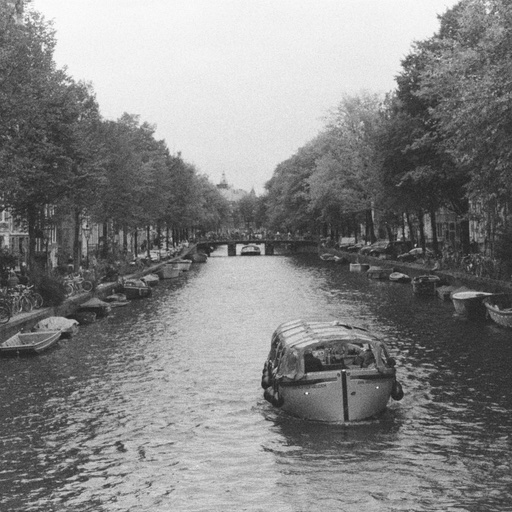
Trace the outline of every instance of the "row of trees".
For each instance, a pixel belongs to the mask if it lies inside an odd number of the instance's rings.
[[[305,230],[321,222],[342,233],[357,233],[357,226],[366,226],[364,235],[369,242],[375,240],[377,234],[391,236],[399,231],[405,218],[411,233],[419,232],[419,243],[425,244],[423,225],[425,215],[431,216],[434,246],[437,250],[436,213],[442,206],[455,213],[460,221],[462,249],[468,252],[470,215],[475,215],[486,225],[488,241],[495,241],[497,233],[506,231],[509,204],[512,190],[511,156],[512,149],[512,4],[506,0],[462,0],[440,17],[440,30],[429,39],[415,43],[403,61],[396,88],[384,98],[365,92],[355,96],[347,96],[327,117],[324,129],[315,138],[278,166],[267,185],[267,212],[269,224],[282,229]],[[381,233],[376,233],[373,218],[378,218]]]
[[[75,247],[78,251],[79,229],[84,216],[104,225],[127,233],[151,225],[179,229],[200,226],[204,229],[214,229],[228,213],[229,206],[212,183],[179,155],[171,155],[164,141],[155,139],[155,127],[139,120],[138,116],[126,114],[116,121],[102,119],[92,86],[77,82],[63,69],[57,69],[53,56],[56,41],[53,29],[37,12],[26,12],[21,23],[17,22],[8,5],[0,1],[0,177],[1,207],[10,209],[16,217],[26,222],[30,243],[29,256],[34,257],[36,240],[42,238],[49,225],[72,215],[75,221]],[[49,217],[49,204],[55,214]]]

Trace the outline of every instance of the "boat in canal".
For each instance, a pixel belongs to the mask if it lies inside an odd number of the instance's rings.
[[[395,362],[384,343],[362,328],[339,322],[294,320],[281,324],[272,335],[270,352],[263,368],[262,383],[265,399],[278,408],[292,415],[304,419],[340,423],[364,420],[376,417],[385,410],[390,398],[400,400],[403,396],[403,390],[396,378]]]
[[[440,282],[440,278],[435,275],[430,274],[428,275],[423,275],[413,278],[412,281],[413,293],[426,296],[436,295],[436,287]]]
[[[509,294],[498,294],[485,298],[483,302],[487,310],[489,317],[497,324],[504,327],[512,328],[512,296]]]
[[[155,273],[151,273],[141,277],[141,280],[145,282],[148,286],[152,286],[152,287],[156,286],[159,282],[160,281],[160,277],[156,274]]]
[[[152,295],[152,289],[143,281],[139,279],[129,279],[124,281],[123,286],[122,292],[126,295],[127,299],[136,299],[148,297]]]
[[[44,332],[60,330],[62,338],[70,338],[75,335],[78,331],[79,322],[75,319],[71,319],[59,316],[51,316],[39,321],[33,328],[33,332]]]
[[[473,320],[485,320],[487,310],[484,304],[484,299],[485,299],[493,295],[492,293],[472,290],[465,291],[460,291],[452,294],[452,301],[456,314],[462,317]]]
[[[167,263],[158,269],[157,273],[160,279],[170,279],[177,278],[180,274],[180,270],[178,265],[176,264],[171,263]]]
[[[189,270],[192,263],[192,261],[187,259],[179,259],[172,262],[180,271],[187,271]]]
[[[407,274],[395,271],[396,272],[392,272],[389,276],[389,280],[393,282],[402,283],[410,283],[411,281],[411,277]]]
[[[256,256],[261,255],[261,248],[254,244],[248,244],[250,245],[243,246],[241,250],[241,256]]]
[[[61,336],[61,330],[54,330],[50,331],[46,331],[25,333],[20,332],[16,334],[0,344],[0,356],[6,356],[29,355],[34,355],[48,349],[58,341]]]

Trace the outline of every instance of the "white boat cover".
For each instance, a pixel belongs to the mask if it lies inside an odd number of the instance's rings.
[[[60,330],[64,330],[71,329],[75,326],[79,325],[78,321],[73,319],[69,319],[64,317],[53,316],[42,320],[37,323],[34,327],[34,331]]]

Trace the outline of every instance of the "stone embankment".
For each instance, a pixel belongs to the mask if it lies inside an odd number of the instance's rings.
[[[0,325],[0,343],[17,333],[21,331],[28,332],[40,321],[51,316],[61,316],[66,317],[73,314],[79,307],[83,303],[94,297],[102,299],[115,292],[119,285],[118,281],[99,284],[93,292],[83,292],[68,298],[59,306],[43,308],[26,313],[21,313],[10,319],[8,323]],[[180,259],[196,250],[195,246],[191,246],[183,250],[177,256],[158,263],[145,268],[139,272],[129,275],[124,275],[124,279],[139,278],[148,274],[155,273],[165,264]]]

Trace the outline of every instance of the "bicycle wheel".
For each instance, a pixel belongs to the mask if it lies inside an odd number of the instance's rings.
[[[70,283],[66,283],[65,282],[64,287],[65,296],[68,297],[74,294],[74,288]]]
[[[35,309],[39,309],[43,306],[44,302],[44,300],[40,293],[34,292],[33,294],[32,292],[31,298],[34,308]]]
[[[92,290],[93,288],[93,284],[91,281],[85,280],[81,282],[81,286],[84,291],[88,292]]]
[[[0,324],[4,324],[8,322],[10,319],[11,315],[10,310],[9,308],[4,306],[5,305],[0,305]]]
[[[23,297],[20,297],[20,305],[21,311],[25,312],[29,312],[32,311],[33,307],[33,305],[31,301],[25,296],[21,296]]]

